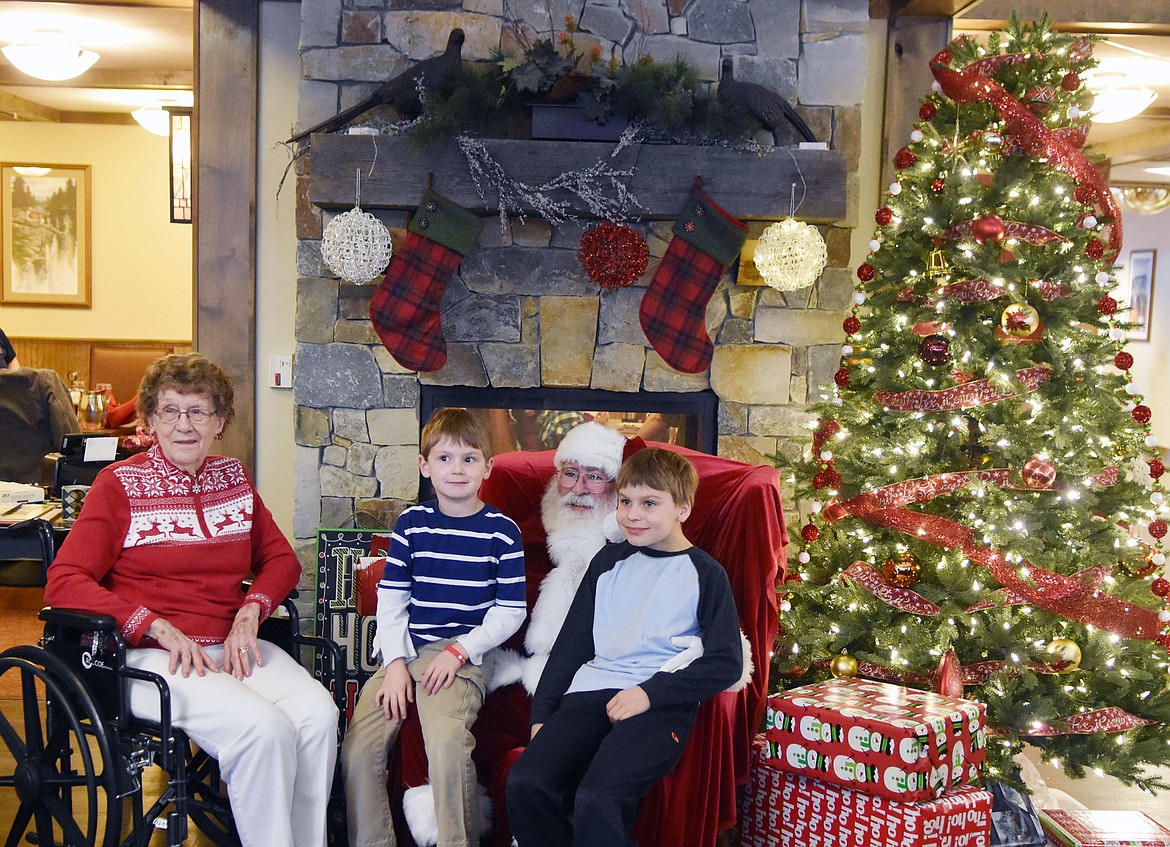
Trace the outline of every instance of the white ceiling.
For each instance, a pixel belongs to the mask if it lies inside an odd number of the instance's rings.
[[[12,67],[0,53],[0,120],[18,118],[22,104],[35,104],[61,113],[60,120],[107,120],[125,116],[138,107],[170,100],[189,105],[193,71],[193,0],[149,0],[69,2],[0,0],[0,45],[6,45],[36,27],[64,29],[79,46],[98,51],[101,59],[80,78],[64,83],[36,83]],[[1145,172],[1146,166],[1170,166],[1170,36],[1114,34],[1096,48],[1096,57],[1103,62],[1123,61],[1134,65],[1133,75],[1158,92],[1159,98],[1143,115],[1121,124],[1093,126],[1088,140],[1112,158],[1112,181],[1170,183],[1170,179]]]

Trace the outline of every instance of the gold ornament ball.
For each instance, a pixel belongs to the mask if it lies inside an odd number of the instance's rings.
[[[1018,338],[1026,338],[1032,335],[1040,325],[1040,318],[1036,309],[1027,304],[1015,303],[1005,308],[1001,314],[1001,328],[1007,335]]]
[[[1082,651],[1078,644],[1070,639],[1056,638],[1049,642],[1046,648],[1046,652],[1049,657],[1049,664],[1053,670],[1059,673],[1068,673],[1078,669],[1082,658]]]
[[[1119,567],[1123,574],[1131,578],[1138,579],[1143,579],[1151,575],[1156,571],[1158,566],[1152,560],[1152,554],[1140,562],[1126,563],[1121,563]]]
[[[852,678],[856,676],[858,672],[858,662],[856,658],[847,654],[840,654],[833,657],[830,663],[830,668],[831,672],[835,678]]]
[[[881,573],[890,584],[898,588],[908,588],[916,583],[921,575],[921,565],[913,555],[906,550],[898,560],[888,560],[882,564]]]

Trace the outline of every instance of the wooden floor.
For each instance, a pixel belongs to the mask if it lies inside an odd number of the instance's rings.
[[[1040,763],[1037,755],[1027,757],[1035,766],[1039,783],[1032,786],[1039,789],[1037,799],[1044,797],[1049,791],[1064,792],[1074,800],[1091,809],[1142,810],[1170,826],[1170,792],[1152,797],[1135,788],[1128,788],[1111,777],[1091,776],[1082,780],[1072,780],[1053,767]],[[43,603],[43,594],[39,588],[13,588],[0,586],[0,650],[19,644],[34,643],[41,632],[36,616]],[[13,674],[0,675],[0,710],[18,729],[22,728],[19,688],[9,679]],[[15,794],[11,789],[0,788],[0,841],[8,833],[17,805]],[[164,774],[157,769],[149,769],[144,776],[148,796],[156,796]],[[12,761],[6,744],[0,743],[0,773],[12,774]],[[191,826],[191,835],[185,843],[189,847],[213,847],[212,843]],[[156,833],[150,847],[163,847],[165,840],[162,833]],[[1160,772],[1170,782],[1170,764]],[[1052,797],[1058,802],[1065,798],[1055,792]]]

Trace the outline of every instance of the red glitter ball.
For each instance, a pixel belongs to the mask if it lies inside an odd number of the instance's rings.
[[[578,256],[590,279],[603,288],[610,289],[622,288],[631,284],[647,270],[649,256],[648,245],[643,237],[628,226],[603,221],[588,229],[581,238]]]
[[[1167,533],[1168,526],[1166,522],[1159,518],[1151,522],[1148,526],[1148,530],[1151,536],[1158,539],[1163,538]]]
[[[1155,639],[1155,643],[1159,646],[1165,649],[1170,649],[1170,633],[1163,632]]]
[[[1085,249],[1086,255],[1095,260],[1100,258],[1104,255],[1105,247],[1103,243],[1095,238],[1089,241]]]
[[[1080,203],[1088,205],[1095,199],[1095,194],[1090,186],[1082,185],[1076,188],[1074,192],[1074,198]]]
[[[857,276],[861,281],[866,282],[871,281],[875,275],[875,269],[870,265],[866,263],[859,266],[857,270]]]
[[[1148,406],[1142,405],[1138,405],[1131,412],[1133,419],[1140,424],[1144,425],[1150,422],[1151,416],[1151,410]]]
[[[880,226],[887,226],[893,221],[893,213],[891,209],[883,206],[884,207],[879,208],[875,214],[875,221]]]
[[[1153,459],[1148,461],[1151,478],[1157,480],[1162,476],[1165,470],[1164,463],[1159,459]]]
[[[1129,370],[1134,365],[1134,359],[1132,355],[1124,351],[1122,351],[1117,353],[1113,361],[1115,366],[1119,369],[1125,371]]]
[[[1045,489],[1050,488],[1055,480],[1056,474],[1054,465],[1050,462],[1034,456],[1026,462],[1021,471],[1022,478],[1027,486],[1034,489]]]
[[[1074,72],[1069,72],[1061,79],[1061,87],[1065,90],[1071,92],[1079,88],[1081,81],[1079,75]]]
[[[851,315],[844,320],[842,325],[844,330],[847,335],[854,335],[861,330],[861,321],[855,316]]]
[[[849,385],[850,377],[849,371],[847,367],[843,366],[834,373],[834,381],[837,386],[841,388],[845,388]]]
[[[933,101],[927,101],[920,106],[919,113],[920,119],[927,121],[931,120],[937,113],[937,107]]]
[[[940,179],[936,179],[931,182],[930,186],[931,190],[935,193],[941,193],[945,188],[945,184],[944,180]]]
[[[1097,306],[1099,313],[1106,316],[1110,316],[1116,313],[1118,308],[1118,304],[1116,300],[1107,294],[1098,301]]]
[[[1160,597],[1165,597],[1170,594],[1170,581],[1158,576],[1150,585],[1150,589],[1153,594]]]
[[[915,163],[917,158],[915,154],[907,148],[903,147],[897,153],[894,160],[895,166],[899,169],[904,169],[910,167]]]
[[[815,525],[808,523],[801,528],[801,536],[806,543],[811,543],[816,541],[819,537],[819,530]]]
[[[827,439],[840,432],[841,426],[837,420],[831,420],[826,422],[822,428],[822,435]]]
[[[942,365],[949,361],[949,342],[944,336],[933,334],[925,337],[920,343],[918,350],[920,356],[925,363],[932,365]]]

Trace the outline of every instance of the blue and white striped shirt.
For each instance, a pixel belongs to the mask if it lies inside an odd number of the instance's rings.
[[[412,660],[421,644],[456,637],[477,664],[483,653],[507,639],[522,623],[526,610],[523,548],[520,531],[513,521],[488,504],[471,516],[454,517],[443,514],[433,500],[406,509],[397,521],[385,559],[383,577],[378,586],[378,640],[384,664],[400,656]],[[494,626],[483,626],[492,617],[505,619]]]

